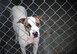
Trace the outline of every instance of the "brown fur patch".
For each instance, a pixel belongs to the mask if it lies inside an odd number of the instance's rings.
[[[28,26],[29,22],[28,24],[28,19],[26,18],[22,18],[16,23],[22,23],[24,26],[26,31],[29,32],[30,30],[30,28]]]
[[[38,23],[39,27],[41,25],[41,21],[39,16],[33,16],[36,20],[36,26]]]
[[[28,19],[26,18],[22,18],[16,23],[21,23],[27,25],[28,23]]]

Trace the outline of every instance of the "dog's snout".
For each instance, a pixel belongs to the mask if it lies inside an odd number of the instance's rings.
[[[34,38],[37,37],[38,37],[38,32],[33,32]]]

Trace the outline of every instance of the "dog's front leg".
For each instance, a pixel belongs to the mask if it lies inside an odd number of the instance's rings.
[[[20,54],[26,54],[26,48],[25,50],[26,45],[25,40],[23,40],[20,36],[19,38],[19,42],[21,50],[22,53]]]
[[[33,52],[33,54],[37,54],[38,47],[39,41],[40,40],[36,40],[34,43]]]
[[[26,52],[25,47],[21,47],[22,54],[26,54]]]

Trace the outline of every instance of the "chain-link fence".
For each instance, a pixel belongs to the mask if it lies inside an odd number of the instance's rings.
[[[27,11],[27,15],[30,16],[36,15],[40,16],[44,16],[47,17],[42,19],[43,23],[40,29],[40,31],[41,35],[39,45],[38,54],[77,54],[77,1],[75,0],[0,0],[0,54],[21,54],[20,44],[19,46],[19,44],[15,42],[15,36],[16,36],[13,29],[12,24],[11,18],[10,9],[11,8],[16,5],[20,5],[24,6]],[[28,49],[29,47],[28,52],[31,52],[32,50],[31,46],[30,48],[29,46]]]

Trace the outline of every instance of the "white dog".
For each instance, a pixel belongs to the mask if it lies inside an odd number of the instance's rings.
[[[40,20],[38,16],[35,16],[31,17],[33,16],[27,17],[27,14],[25,8],[22,6],[15,6],[12,8],[13,22],[13,29],[15,30],[17,38],[16,38],[19,42],[21,48],[22,54],[26,54],[26,50],[25,47],[29,44],[33,44],[33,54],[37,54],[38,46],[40,34],[39,32]]]

